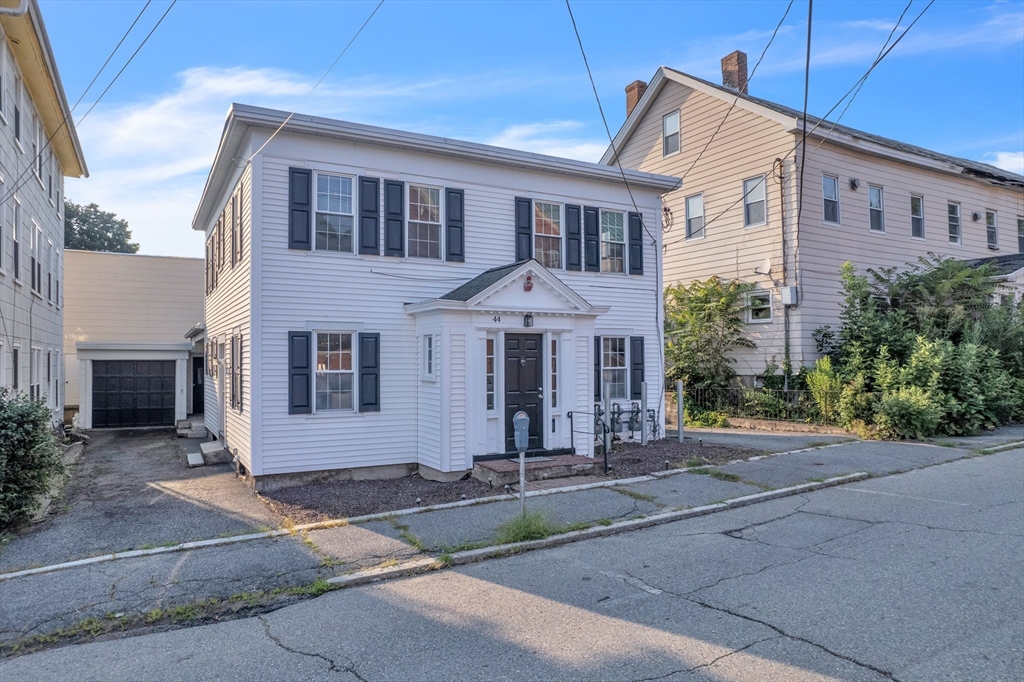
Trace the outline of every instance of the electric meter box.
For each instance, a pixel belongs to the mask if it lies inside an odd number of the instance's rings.
[[[784,306],[796,306],[798,303],[798,288],[795,286],[780,287],[781,302]]]

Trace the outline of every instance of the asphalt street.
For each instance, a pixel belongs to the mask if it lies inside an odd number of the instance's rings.
[[[1024,675],[1024,452],[1017,450],[956,461],[638,531],[329,594],[255,618],[49,650],[0,661],[0,678],[7,682],[26,680],[358,680],[373,682],[415,680],[780,680],[1019,681]]]

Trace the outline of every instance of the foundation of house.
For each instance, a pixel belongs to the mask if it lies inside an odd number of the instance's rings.
[[[526,481],[533,481],[592,474],[596,470],[597,462],[594,458],[576,455],[557,455],[548,457],[534,457],[526,459]],[[519,458],[510,458],[475,462],[473,472],[473,477],[484,482],[488,482],[493,486],[517,485],[519,481]]]
[[[262,493],[293,487],[331,481],[374,480],[378,479],[401,478],[416,473],[419,465],[414,463],[352,468],[255,476],[239,467],[238,474],[255,492]]]
[[[418,475],[423,479],[440,482],[452,482],[460,480],[470,473],[471,470],[461,470],[449,472],[444,472],[422,464],[418,464]]]

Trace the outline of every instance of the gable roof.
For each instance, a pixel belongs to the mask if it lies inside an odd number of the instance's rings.
[[[890,157],[900,161],[914,163],[945,172],[957,174],[993,184],[1024,189],[1024,176],[980,162],[944,154],[828,121],[808,114],[808,135],[823,139],[827,133],[830,142],[844,146],[851,146],[866,152]],[[730,103],[735,99],[737,106],[777,121],[795,134],[802,130],[802,112],[770,101],[742,94],[737,98],[736,91],[662,65],[657,71],[645,93],[626,120],[609,148],[602,157],[601,163],[612,165],[615,161],[613,150],[621,150],[631,136],[665,84],[671,80]],[[812,133],[810,129],[820,124],[819,128]]]
[[[990,265],[998,276],[1003,276],[1008,275],[1024,269],[1024,253],[1016,253],[968,260],[967,263],[973,267],[978,267],[984,265]]]
[[[461,301],[468,301],[502,279],[507,275],[515,271],[519,266],[530,261],[520,261],[518,262],[493,268],[484,272],[460,286],[439,297],[444,300]]]
[[[320,117],[240,104],[231,104],[215,158],[193,221],[193,230],[204,230],[214,211],[221,208],[213,202],[222,192],[237,167],[232,163],[249,127],[276,130],[284,124],[284,131],[437,155],[574,177],[620,185],[623,181],[623,173],[605,165],[470,142]],[[651,189],[661,193],[677,188],[680,183],[678,178],[633,170],[624,170],[625,178],[631,186]]]

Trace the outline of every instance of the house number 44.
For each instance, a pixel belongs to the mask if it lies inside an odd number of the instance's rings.
[[[501,322],[501,318],[500,315],[497,315],[492,318],[492,321],[496,323],[500,323]]]

